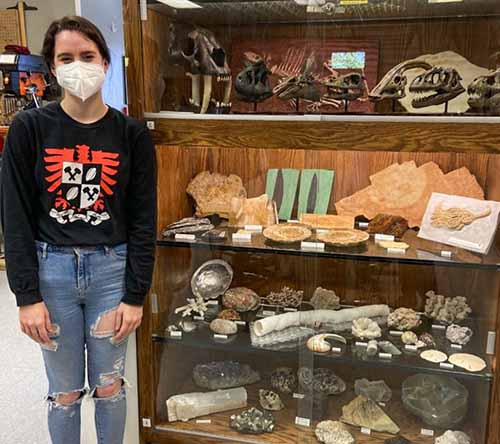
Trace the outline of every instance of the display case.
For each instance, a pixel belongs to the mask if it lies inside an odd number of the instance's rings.
[[[499,121],[495,108],[500,15],[498,1],[366,1],[306,2],[282,1],[234,2],[194,2],[201,8],[181,9],[178,3],[124,0],[129,106],[132,115],[146,120],[156,143],[158,166],[158,244],[154,278],[138,340],[141,437],[143,443],[274,443],[500,444],[500,372],[498,368],[500,309],[500,241],[496,234],[500,197]],[[212,62],[217,74],[202,71]]]

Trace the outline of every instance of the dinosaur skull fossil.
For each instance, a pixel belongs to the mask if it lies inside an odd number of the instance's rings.
[[[341,76],[330,76],[321,83],[326,87],[327,91],[324,97],[327,99],[346,100],[353,101],[363,96],[365,89],[364,77],[358,73],[351,73]]]
[[[472,110],[495,115],[500,115],[500,68],[486,75],[481,76],[477,78],[469,85],[468,90],[469,98],[468,103]]]
[[[462,78],[454,68],[433,67],[422,74],[417,76],[410,85],[409,91],[418,95],[411,100],[413,108],[422,108],[430,106],[439,105],[448,102],[464,92],[465,90],[461,83]]]
[[[262,102],[273,95],[269,80],[269,76],[270,72],[266,66],[265,61],[257,54],[250,52],[246,52],[244,56],[248,59],[245,62],[245,67],[237,76],[235,80],[235,88],[238,98],[243,101],[255,103]]]
[[[369,94],[369,99],[372,101],[380,101],[386,99],[398,100],[404,98],[406,95],[407,78],[404,73],[409,70],[419,68],[427,70],[433,67],[429,64],[417,59],[413,59],[408,61],[403,62],[392,68],[372,90]]]
[[[206,113],[212,97],[212,81],[215,77],[218,82],[225,82],[224,98],[219,102],[215,102],[223,108],[230,107],[229,103],[231,90],[231,72],[227,62],[227,57],[225,51],[218,42],[212,32],[206,29],[199,28],[192,31],[188,34],[188,49],[182,51],[182,55],[189,64],[190,69],[188,74],[192,80],[192,91],[191,104],[197,107],[201,106],[200,113]],[[200,88],[201,78],[203,78],[203,99],[200,106]]]

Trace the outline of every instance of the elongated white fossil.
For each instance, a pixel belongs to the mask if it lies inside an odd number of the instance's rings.
[[[314,327],[324,323],[332,324],[350,322],[356,319],[363,317],[371,318],[375,317],[388,316],[390,312],[388,305],[370,305],[366,306],[339,310],[317,310],[302,312],[292,312],[260,319],[254,323],[254,332],[256,336],[263,336],[272,332],[282,330],[288,327],[295,326],[303,326]]]

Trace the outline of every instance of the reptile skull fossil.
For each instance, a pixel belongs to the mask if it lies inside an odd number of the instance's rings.
[[[365,91],[365,87],[364,78],[361,74],[353,72],[348,74],[336,77],[337,76],[330,76],[321,82],[325,86],[327,90],[326,94],[324,96],[325,99],[348,100],[350,101],[355,100],[363,96]]]
[[[500,115],[500,68],[487,74],[474,79],[468,88],[468,92],[469,96],[468,103],[472,110],[494,115]]]
[[[239,99],[246,102],[257,103],[265,100],[273,95],[269,80],[269,76],[270,72],[266,66],[265,62],[259,55],[252,52],[246,52],[245,55],[246,59],[245,63],[245,67],[237,76],[235,80],[235,89]]]
[[[417,76],[410,85],[409,91],[416,94],[416,97],[412,99],[412,106],[415,108],[421,108],[443,104],[453,99],[464,92],[465,90],[461,83],[462,78],[457,71],[453,68],[432,67],[422,74]]]

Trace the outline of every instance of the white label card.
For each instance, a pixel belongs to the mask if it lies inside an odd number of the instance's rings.
[[[228,336],[227,335],[219,334],[214,334],[213,337],[214,335],[214,339],[228,339]]]
[[[359,347],[366,347],[369,345],[365,342],[362,342],[359,341],[355,342],[355,345]]]
[[[284,310],[286,312],[296,312],[298,311],[297,308],[285,307]]]
[[[179,233],[175,235],[175,239],[178,240],[192,241],[196,240],[196,239],[195,235],[191,234],[179,234]]]
[[[392,354],[388,353],[384,353],[383,352],[379,353],[379,358],[384,359],[392,359]]]
[[[295,424],[301,426],[310,427],[310,423],[311,423],[310,419],[307,418],[297,417],[295,419]]]
[[[451,347],[455,349],[461,350],[462,349],[462,345],[458,344],[451,344]]]
[[[305,241],[301,242],[301,249],[307,250],[320,251],[324,251],[325,249],[325,244],[321,242],[310,242]]]
[[[339,347],[332,347],[331,350],[332,353],[341,353],[342,349]]]
[[[387,248],[386,250],[388,254],[401,254],[405,255],[406,253],[406,249],[394,248]]]
[[[453,369],[454,367],[454,365],[450,363],[440,363],[440,367],[442,368],[449,369]]]
[[[434,435],[434,430],[426,429],[421,429],[421,430],[420,434],[424,436],[428,436],[433,437]]]
[[[442,251],[441,252],[441,256],[445,258],[450,258],[452,257],[452,253],[453,252],[444,250]]]
[[[16,54],[0,54],[0,63],[5,64],[15,64],[16,62]]]
[[[368,222],[359,222],[358,224],[359,228],[368,228],[369,224]]]
[[[262,225],[246,225],[245,224],[244,229],[248,231],[258,232],[262,232],[263,228]]]
[[[394,241],[395,239],[396,238],[392,235],[380,234],[375,234],[375,241]]]
[[[297,393],[293,393],[293,398],[298,399],[304,399],[305,397],[305,395],[303,394]]]
[[[286,221],[288,222],[286,223],[300,223],[299,220],[291,219]]]
[[[403,332],[401,331],[391,330],[390,333],[390,335],[395,336],[402,336],[403,334]]]
[[[415,345],[407,344],[406,346],[405,344],[405,349],[409,351],[417,351],[417,346]]]
[[[170,337],[175,338],[182,338],[182,332],[180,331],[170,331]]]
[[[207,306],[208,305],[212,305],[217,306],[219,305],[219,302],[216,300],[212,300],[214,299],[206,301]]]
[[[386,403],[384,402],[378,402],[378,406],[379,405],[383,407],[386,407]]]
[[[238,325],[245,326],[246,324],[246,322],[245,321],[237,320],[238,321],[233,321]]]
[[[371,435],[371,429],[365,427],[361,427],[361,433],[367,435]]]
[[[251,234],[249,233],[233,233],[232,236],[232,240],[235,242],[250,242],[252,241]]]
[[[197,320],[202,321],[205,319],[203,316],[195,316],[194,315],[193,320]]]
[[[446,326],[438,324],[432,324],[432,329],[441,330],[445,330],[446,328]]]
[[[266,317],[273,316],[277,313],[274,312],[276,311],[264,310],[260,313],[262,315],[260,316]]]
[[[209,419],[198,419],[197,418],[196,423],[201,424],[210,424],[213,422]]]

